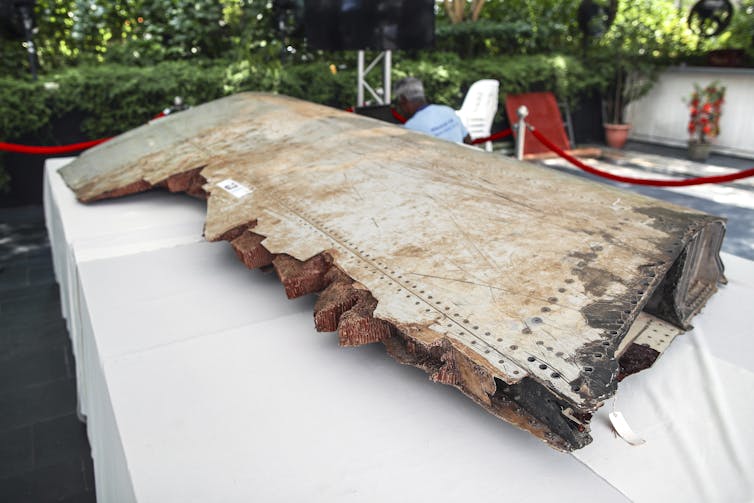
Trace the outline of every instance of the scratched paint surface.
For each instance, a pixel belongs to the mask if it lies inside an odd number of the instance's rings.
[[[452,341],[494,377],[511,384],[530,376],[580,410],[593,410],[615,390],[611,383],[617,373],[618,347],[655,287],[693,234],[713,220],[698,213],[543,168],[428,137],[366,118],[280,96],[251,93],[229,97],[144,126],[88,152],[62,171],[65,179],[82,201],[94,200],[132,184],[155,185],[177,173],[201,167],[209,195],[205,237],[213,241],[235,227],[257,220],[253,231],[266,237],[262,245],[273,253],[285,253],[302,261],[326,251],[346,274],[369,290],[379,303],[373,315],[426,342]],[[217,185],[228,178],[250,190],[240,199]],[[664,227],[656,215],[674,215],[680,223]],[[608,369],[608,377],[592,377],[596,363]],[[607,318],[595,321],[595,308]]]

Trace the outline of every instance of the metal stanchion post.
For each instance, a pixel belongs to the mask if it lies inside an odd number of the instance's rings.
[[[517,127],[516,150],[516,158],[519,160],[523,160],[524,152],[524,146],[526,130],[526,124],[525,120],[529,113],[528,109],[525,105],[521,105],[517,110],[518,121],[516,127]]]
[[[365,59],[365,55],[363,50],[358,50],[357,71],[357,106],[360,107],[364,106],[364,93],[365,71],[364,67]]]
[[[385,51],[383,71],[383,104],[390,104],[391,100],[391,83],[392,55],[392,51],[389,50]]]

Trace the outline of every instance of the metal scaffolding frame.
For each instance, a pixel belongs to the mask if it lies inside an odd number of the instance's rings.
[[[392,57],[392,51],[388,50],[381,53],[365,67],[365,50],[358,50],[358,57],[357,94],[357,106],[362,107],[365,105],[365,90],[367,90],[377,102],[377,104],[389,104],[391,100],[391,79]],[[382,60],[383,78],[383,91],[382,95],[369,85],[366,78],[369,73]]]

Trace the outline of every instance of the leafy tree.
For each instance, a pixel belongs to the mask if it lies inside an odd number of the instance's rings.
[[[265,0],[194,0],[187,2],[180,0],[38,0],[35,11],[38,22],[36,41],[40,62],[44,70],[51,71],[67,66],[90,62],[114,61],[140,65],[152,64],[167,60],[228,57],[242,59],[255,50],[268,51],[267,45],[275,45],[276,36],[272,13],[272,2]],[[21,76],[29,71],[24,62],[25,50],[19,41],[0,38],[0,67],[4,74]]]
[[[682,10],[678,8],[669,0],[635,0],[631,2],[619,2],[619,8],[612,26],[604,36],[594,42],[587,55],[592,67],[603,76],[605,84],[603,88],[606,110],[606,121],[612,123],[624,123],[623,114],[627,105],[647,93],[651,88],[660,70],[672,59],[686,52],[688,46],[694,42],[693,35],[686,25]]]

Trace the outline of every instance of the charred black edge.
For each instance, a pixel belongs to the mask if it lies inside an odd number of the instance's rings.
[[[591,418],[591,414],[574,412],[574,416],[584,424],[579,424],[567,418],[563,413],[570,405],[549,391],[545,386],[530,378],[525,378],[512,386],[497,378],[493,378],[496,386],[495,392],[491,395],[489,404],[482,403],[462,385],[452,385],[497,417],[512,425],[536,434],[534,430],[542,430],[541,437],[554,448],[564,451],[572,451],[588,445],[592,441],[587,424]],[[408,339],[405,334],[393,326],[392,335],[388,340],[382,341],[389,355],[401,363],[420,368],[431,375],[439,371],[445,363],[441,358],[446,349],[439,346],[431,348],[427,352],[417,353],[407,347],[415,343]]]
[[[690,320],[701,308],[716,289],[718,284],[724,281],[724,268],[719,258],[719,251],[726,228],[721,220],[709,223],[695,232],[680,255],[674,262],[666,274],[662,282],[653,293],[645,308],[647,312],[684,329],[688,329]]]
[[[563,439],[567,444],[569,450],[579,449],[589,444],[592,440],[585,425],[591,420],[591,414],[577,412],[572,409],[571,414],[581,420],[583,424],[579,424],[566,417],[563,412],[571,406],[548,390],[545,386],[528,376],[517,383],[510,385],[496,378],[497,389],[492,398],[494,402],[506,399],[516,403],[533,416],[548,426],[552,433]]]
[[[589,326],[601,329],[604,335],[601,340],[583,346],[577,353],[578,362],[584,370],[578,379],[571,383],[573,391],[579,393],[588,405],[595,406],[614,394],[622,371],[616,350],[636,317],[642,310],[683,329],[690,329],[689,321],[701,308],[715,291],[719,282],[724,282],[723,268],[719,253],[725,230],[724,220],[706,215],[677,212],[661,208],[646,208],[636,210],[653,218],[653,226],[668,233],[669,237],[658,244],[657,260],[641,267],[638,281],[627,286],[627,295],[613,299],[603,299],[587,306],[581,310]]]

